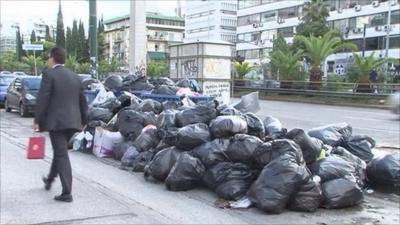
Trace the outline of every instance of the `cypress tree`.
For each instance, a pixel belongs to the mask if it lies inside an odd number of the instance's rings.
[[[66,34],[66,50],[68,54],[72,53],[71,47],[72,43],[72,31],[70,27],[67,27]]]
[[[31,35],[30,40],[32,44],[36,42],[37,40],[36,35],[34,30],[33,29]]]
[[[57,21],[56,38],[56,46],[59,47],[65,48],[65,36],[63,20],[61,6],[61,2],[59,2],[59,9],[57,17]]]

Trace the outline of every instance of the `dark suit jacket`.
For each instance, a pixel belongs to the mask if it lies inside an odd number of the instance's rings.
[[[80,80],[76,74],[62,66],[57,66],[57,67],[43,71],[41,86],[38,95],[35,116],[35,123],[40,125],[39,126],[40,131],[53,131],[69,129],[73,129],[80,130],[87,122],[87,114],[88,108],[86,99],[84,95]]]

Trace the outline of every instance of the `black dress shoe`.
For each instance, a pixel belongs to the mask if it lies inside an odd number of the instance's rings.
[[[45,186],[45,190],[50,190],[51,189],[52,181],[51,182],[48,178],[44,177],[42,179],[43,183],[44,181]]]
[[[60,194],[62,195],[58,195],[54,197],[54,200],[58,201],[67,202],[72,202],[73,200],[72,195],[68,194]]]

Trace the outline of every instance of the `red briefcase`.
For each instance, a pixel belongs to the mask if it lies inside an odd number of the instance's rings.
[[[43,159],[45,154],[45,137],[43,136],[37,136],[33,137],[30,137],[29,140],[27,151],[27,158],[30,159]]]

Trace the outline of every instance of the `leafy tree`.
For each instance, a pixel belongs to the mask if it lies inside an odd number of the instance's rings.
[[[344,42],[338,37],[334,37],[334,31],[330,31],[321,37],[317,37],[311,34],[309,37],[299,35],[294,38],[305,46],[305,50],[304,55],[312,62],[310,73],[310,81],[314,81],[318,82],[321,81],[322,77],[321,65],[329,55],[333,54],[343,49],[357,50],[357,46],[355,44],[348,42]]]
[[[277,37],[273,42],[273,47],[271,52],[269,54],[269,58],[277,52],[281,52],[289,54],[291,50],[290,49],[289,45],[286,42],[282,34],[278,33]],[[277,74],[278,70],[277,66],[272,63],[270,63],[271,65],[271,70],[272,74]]]
[[[31,43],[35,43],[37,40],[36,35],[34,30],[33,29],[31,35],[30,39]]]
[[[296,27],[296,31],[298,35],[309,36],[312,34],[316,36],[322,36],[326,33],[330,31],[330,28],[327,23],[327,17],[329,17],[329,9],[327,3],[322,0],[312,0],[307,2],[306,2],[303,8],[303,15],[302,22]]]
[[[249,62],[238,63],[240,62],[234,62],[234,67],[238,77],[241,79],[248,73],[254,69],[254,65],[253,67]]]
[[[98,43],[98,55],[99,61],[103,59],[104,58],[103,53],[104,55],[103,46],[105,38],[104,30],[105,31],[104,25],[103,18],[102,16],[98,23],[98,30],[97,28],[98,35],[98,39],[97,37]]]
[[[46,28],[45,41],[51,41],[52,42],[53,41],[50,34],[50,30],[48,25],[46,25]]]
[[[16,36],[16,60],[20,61],[23,55],[22,42],[20,31],[19,27],[18,29],[17,27]]]
[[[63,20],[62,12],[61,7],[61,3],[59,6],[59,10],[57,16],[57,20],[56,37],[56,46],[59,47],[65,48],[65,36]]]
[[[89,62],[89,48],[88,41],[86,38],[85,33],[84,26],[82,21],[79,21],[78,35],[77,42],[78,47],[77,48],[77,58],[80,63],[87,62]]]
[[[151,77],[152,78],[156,77],[163,76],[167,75],[169,71],[168,70],[168,66],[166,62],[150,61],[151,62],[147,63],[147,68],[146,73],[147,71],[147,76]]]
[[[271,65],[278,69],[279,72],[279,76],[280,80],[287,81],[304,81],[304,77],[301,72],[302,66],[300,61],[303,53],[301,50],[295,53],[278,50],[272,54],[270,58],[271,60]]]
[[[78,37],[79,39],[78,28],[77,21],[75,20],[73,20],[73,24],[71,33],[71,37],[70,48],[70,54],[77,56],[78,40],[79,42]]]
[[[35,58],[36,60],[36,62],[37,74],[41,74],[40,73],[45,67],[45,62],[40,58],[42,57],[36,56],[36,58],[32,55],[27,55],[29,56],[23,57],[22,61],[27,65],[29,70],[29,74],[35,74]]]
[[[72,48],[73,45],[72,40],[72,31],[70,27],[67,27],[66,34],[66,50],[68,54],[72,54],[73,53]]]
[[[364,58],[361,56],[357,54],[353,53],[354,63],[354,67],[353,69],[359,73],[357,73],[352,74],[349,78],[351,82],[360,83],[369,83],[370,81],[370,73],[373,69],[377,69],[389,60],[385,59],[377,59],[374,57],[375,53],[374,51],[370,56]]]

